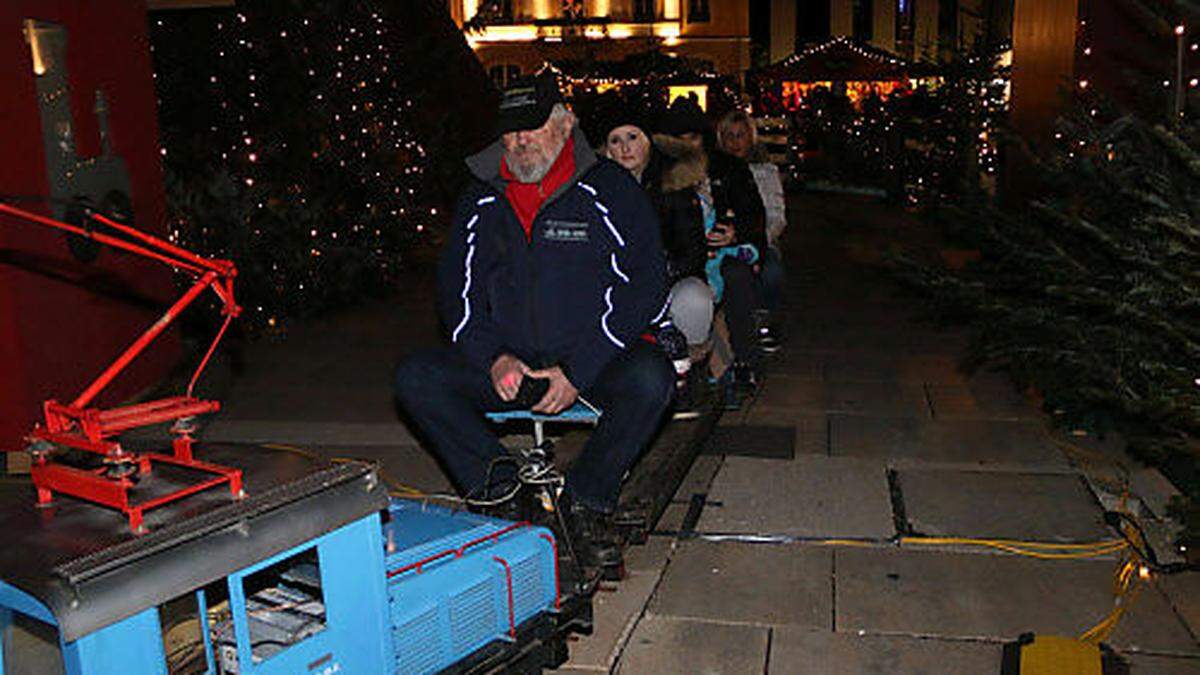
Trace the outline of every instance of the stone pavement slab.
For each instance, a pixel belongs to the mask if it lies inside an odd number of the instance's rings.
[[[399,422],[381,423],[314,422],[299,420],[270,419],[249,420],[225,419],[218,417],[204,427],[199,436],[203,442],[284,443],[300,445],[329,445],[344,444],[358,446],[375,445],[390,446],[400,444],[415,444],[416,440],[406,426]]]
[[[830,451],[833,456],[850,456],[871,457],[918,462],[941,463],[959,463],[983,466],[1008,467],[1041,467],[1064,469],[1070,466],[1064,454],[1057,449],[1046,433],[1041,422],[976,420],[941,421],[918,417],[874,417],[855,415],[831,414],[829,418],[829,435]]]
[[[919,384],[888,382],[827,382],[775,376],[768,377],[752,404],[752,411],[768,411],[785,412],[793,416],[829,412],[899,416],[929,416],[924,388]]]
[[[823,381],[816,379],[805,379],[789,377],[784,375],[769,375],[760,387],[751,404],[752,409],[770,409],[784,411],[790,414],[819,413],[824,412],[827,387]]]
[[[831,623],[831,551],[812,547],[707,541],[696,539],[679,543],[650,606],[650,611],[657,615],[735,623],[764,624],[791,624],[827,629]]]
[[[642,614],[660,576],[658,572],[632,572],[614,588],[598,590],[593,597],[593,633],[570,643],[570,656],[566,666],[602,669],[606,671],[614,665],[622,644]]]
[[[887,538],[895,533],[885,467],[882,462],[852,458],[833,458],[817,455],[799,455],[793,460],[767,460],[729,456],[713,481],[709,494],[709,502],[721,502],[720,506],[711,504],[704,509],[697,527],[698,532],[716,533],[775,534],[797,536]]]
[[[322,421],[344,423],[396,423],[398,419],[393,391],[390,386],[323,386],[315,384],[310,387],[296,387],[285,385],[277,385],[254,387],[235,387],[220,414],[220,420],[301,420],[307,422]]]
[[[1112,608],[1111,582],[1116,563],[1110,560],[1039,560],[1018,556],[887,549],[846,549],[835,551],[836,631],[880,633],[1010,641],[1026,631],[1069,636],[1079,635],[1104,618]],[[1116,648],[1179,654],[1200,654],[1200,648],[1159,593],[1143,592],[1108,642]]]
[[[798,415],[793,421],[793,425],[796,429],[795,451],[797,455],[804,454],[829,455],[829,416],[825,414]]]
[[[708,455],[698,455],[680,485],[675,495],[677,501],[686,502],[695,494],[703,494],[708,492],[714,479],[724,462],[724,458],[720,456]]]
[[[837,673],[864,675],[924,675],[936,673],[974,674],[999,673],[1002,649],[1000,644],[975,641],[957,641],[900,636],[864,635],[807,630],[792,626],[774,627],[772,634],[768,674],[773,675],[827,675]]]
[[[906,518],[915,533],[933,536],[953,536],[1050,541],[1088,542],[1110,538],[1114,535],[1104,523],[1101,509],[1079,476],[1065,474],[1007,473],[908,468],[898,471],[898,482],[903,498]]]
[[[964,384],[968,377],[959,371],[956,356],[949,354],[905,354],[862,352],[846,352],[828,356],[825,362],[825,377],[827,381],[844,382],[890,382]]]
[[[1200,574],[1192,572],[1174,575],[1165,575],[1157,578],[1156,583],[1159,589],[1165,596],[1176,612],[1189,627],[1193,634],[1200,636]]]
[[[766,661],[768,629],[764,627],[721,624],[653,616],[647,616],[640,621],[623,653],[616,672],[627,675],[762,675]]]
[[[820,381],[825,379],[827,352],[819,351],[808,351],[800,349],[793,349],[789,346],[776,355],[772,355],[767,362],[767,367],[772,377],[786,377],[801,380]],[[787,342],[787,334],[782,337]]]
[[[929,417],[929,408],[925,393],[924,387],[918,384],[894,382],[830,382],[828,386],[825,402],[825,410],[832,413],[845,413],[884,416],[909,416],[923,418]]]
[[[1142,655],[1127,655],[1126,658],[1131,667],[1130,675],[1200,675],[1200,658],[1185,658],[1161,657]]]
[[[657,572],[663,570],[673,552],[675,545],[675,539],[667,537],[649,537],[645,543],[627,547],[624,552],[624,561],[627,572]]]
[[[826,349],[834,350],[879,351],[914,354],[932,353],[959,354],[967,345],[966,337],[954,332],[944,333],[911,325],[902,326],[882,320],[878,321],[868,320],[867,324],[857,323],[828,324],[808,327],[801,331],[788,331],[787,346],[812,351]]]
[[[718,425],[703,442],[700,452],[706,455],[740,456],[762,459],[793,459],[796,452],[797,429],[791,425],[754,425],[722,426]]]
[[[973,381],[965,385],[947,384],[930,384],[926,386],[935,418],[941,420],[964,419],[1041,420],[1043,416],[1034,403],[1023,396],[1010,384],[988,380],[977,382]]]
[[[298,387],[307,387],[318,390],[325,386],[341,387],[350,386],[391,387],[395,368],[400,359],[400,350],[395,344],[377,345],[354,345],[342,343],[323,345],[303,345],[290,341],[277,349],[269,351],[256,349],[250,354],[245,355],[244,366],[237,374],[236,387],[243,388],[286,385]],[[346,328],[335,329],[337,334],[346,334]]]

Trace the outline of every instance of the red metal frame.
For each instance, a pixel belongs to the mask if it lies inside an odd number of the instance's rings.
[[[551,544],[554,561],[555,604],[555,610],[561,609],[560,576],[558,550],[556,539],[550,535],[544,533],[540,536]]]
[[[489,541],[498,541],[501,536],[516,530],[531,526],[528,521],[520,521],[489,534],[467,542],[456,549],[448,549],[393,570],[389,570],[386,575],[389,579],[415,569],[417,574],[422,573],[424,566],[448,556],[453,555],[458,558],[464,555],[467,549]]]
[[[516,638],[515,619],[514,596],[511,567],[508,562],[500,556],[493,556],[494,561],[500,563],[503,567],[505,572],[506,580],[508,604],[509,632],[509,636],[514,639]]]
[[[235,266],[231,261],[206,258],[97,213],[89,212],[89,218],[134,241],[49,218],[0,202],[0,214],[73,234],[166,264],[195,278],[192,286],[78,395],[68,406],[51,399],[43,405],[44,423],[36,425],[29,436],[34,457],[31,472],[39,504],[49,503],[57,492],[116,509],[127,515],[132,530],[141,532],[144,512],[226,483],[235,499],[243,496],[241,470],[199,461],[193,458],[191,428],[186,419],[220,410],[219,402],[192,397],[194,387],[233,318],[242,312],[234,297]],[[184,395],[105,410],[89,406],[98,395],[205,291],[210,288],[223,304],[224,322],[194,373]],[[152,472],[154,462],[206,473],[212,477],[154,498],[134,503],[129,496],[134,483],[127,475],[111,476],[108,471],[114,466],[134,468],[138,476]],[[127,452],[113,438],[127,430],[174,421],[172,454]],[[92,471],[57,463],[48,450],[61,447],[102,455],[106,466]]]

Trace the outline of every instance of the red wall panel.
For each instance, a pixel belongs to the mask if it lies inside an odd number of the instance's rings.
[[[43,228],[0,218],[0,450],[21,449],[21,439],[39,415],[40,401],[51,397],[67,403],[152,322],[175,293],[170,271],[155,263],[105,249],[94,263],[80,263],[70,255],[60,234]],[[100,146],[94,106],[96,89],[102,89],[108,102],[111,146],[128,168],[136,225],[150,232],[165,236],[166,218],[144,0],[7,0],[0,4],[0,165],[0,195],[46,195],[49,191],[43,152],[42,130],[30,52],[23,33],[23,21],[30,18],[57,23],[67,30],[67,60],[77,152],[84,157],[98,154]],[[179,356],[179,342],[173,334],[155,345],[97,401],[106,406],[127,398],[160,379]],[[21,203],[23,207],[49,215],[45,204]]]

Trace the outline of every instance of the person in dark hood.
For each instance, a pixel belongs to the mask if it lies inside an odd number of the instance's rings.
[[[663,153],[662,190],[690,189],[695,193],[700,204],[707,244],[706,277],[724,311],[735,361],[733,373],[739,392],[745,393],[754,389],[757,380],[756,369],[759,358],[753,312],[757,304],[754,266],[766,250],[765,212],[752,175],[745,162],[713,147],[710,121],[694,100],[680,97],[673,102],[663,118],[659,133],[653,137],[654,144]]]
[[[620,565],[620,550],[610,531],[622,479],[655,432],[672,396],[674,376],[670,361],[642,336],[666,314],[665,261],[657,225],[652,204],[626,171],[611,161],[596,157],[562,100],[552,75],[520,80],[502,93],[496,142],[467,161],[473,179],[460,200],[439,267],[440,310],[452,345],[409,357],[396,371],[396,397],[428,437],[459,492],[484,499],[513,494],[518,475],[512,461],[486,423],[484,411],[516,409],[528,405],[519,399],[527,380],[548,382],[548,391],[531,406],[536,413],[555,414],[582,400],[601,411],[600,422],[567,475],[561,504],[571,531],[583,538],[580,547],[586,566],[608,568]]]
[[[699,199],[693,189],[664,190],[662,183],[663,158],[651,141],[652,129],[649,116],[635,106],[614,104],[596,127],[600,132],[604,154],[628,170],[647,192],[658,213],[662,237],[667,256],[671,322],[684,336],[688,344],[689,359],[676,366],[680,379],[676,398],[675,419],[699,417],[696,376],[689,376],[692,360],[698,361],[707,356],[714,311],[714,295],[706,280],[707,247]]]

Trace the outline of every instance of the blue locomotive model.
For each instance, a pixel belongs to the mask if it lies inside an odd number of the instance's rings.
[[[243,469],[249,496],[233,503],[221,495],[199,495],[148,515],[146,535],[133,536],[122,514],[63,498],[45,508],[29,504],[28,488],[0,489],[0,514],[9,544],[0,553],[0,622],[4,630],[0,675],[64,672],[68,675],[205,673],[210,675],[291,674],[307,675],[510,671],[537,672],[565,661],[567,633],[590,630],[590,600],[560,590],[557,542],[550,530],[388,496],[374,466],[358,463],[326,464],[270,450],[217,446],[209,449],[212,459]],[[138,490],[170,489],[171,476],[157,476]]]

